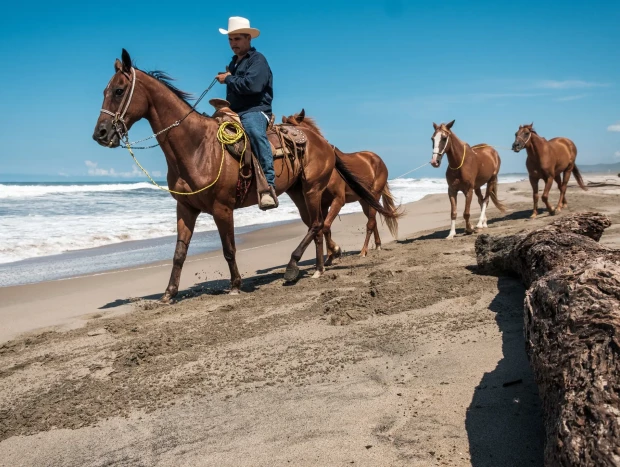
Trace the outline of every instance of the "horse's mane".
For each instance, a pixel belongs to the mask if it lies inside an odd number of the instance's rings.
[[[160,82],[165,86],[175,95],[179,98],[187,105],[191,108],[191,104],[186,99],[195,99],[192,94],[181,90],[169,82],[175,79],[171,77],[165,72],[160,70],[154,70],[152,71],[145,71],[146,74],[152,77]]]
[[[306,115],[303,119],[302,123],[304,123],[314,131],[324,138],[324,137],[315,119]],[[299,113],[293,115],[293,119],[297,122],[299,115]]]

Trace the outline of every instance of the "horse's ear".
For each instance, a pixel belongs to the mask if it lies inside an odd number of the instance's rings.
[[[533,129],[533,122],[529,125],[531,129],[532,127]]]
[[[446,127],[447,129],[451,129],[453,125],[455,122],[455,120],[453,120],[447,124]]]
[[[438,129],[438,125],[437,124],[433,122],[433,126],[436,131]]]
[[[115,72],[118,72],[122,70],[122,64],[120,60],[118,59],[116,59],[114,64]]]
[[[286,116],[282,116],[282,123],[287,123],[287,118]]]
[[[128,52],[123,48],[122,51],[122,61],[123,71],[129,73],[131,69],[132,65],[131,58]]]
[[[300,113],[299,113],[297,117],[297,121],[301,123],[304,120],[305,116],[305,110],[303,107]]]

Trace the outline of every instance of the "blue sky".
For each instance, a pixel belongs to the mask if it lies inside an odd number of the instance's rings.
[[[227,26],[228,16],[246,16],[262,33],[252,44],[266,55],[274,74],[274,111],[278,118],[305,108],[307,114],[315,117],[330,141],[344,151],[373,150],[385,159],[392,178],[430,160],[432,124],[456,119],[454,133],[471,144],[483,142],[509,148],[519,124],[532,122],[544,137],[565,136],[574,140],[578,148],[578,165],[620,162],[620,1],[594,2],[539,1],[531,2],[465,1],[415,2],[393,0],[344,2],[334,1],[294,2],[143,2],[127,2],[15,2],[4,9],[0,21],[0,98],[3,106],[0,115],[0,180],[64,179],[101,180],[116,178],[140,179],[126,150],[101,148],[90,138],[102,104],[102,91],[113,72],[113,64],[124,46],[141,69],[162,69],[175,77],[177,86],[198,96],[233,55],[218,28]],[[167,167],[160,149],[139,152],[139,159],[149,170],[164,175]],[[523,172],[525,155],[501,149],[502,173]],[[145,121],[132,128],[131,139],[146,137],[152,132]],[[427,167],[415,175],[443,176],[445,166],[438,170]],[[209,97],[224,97],[224,87],[218,85]],[[198,109],[212,112],[206,100]]]

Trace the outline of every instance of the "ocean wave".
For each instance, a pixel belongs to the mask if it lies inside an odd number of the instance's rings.
[[[158,190],[158,188],[147,182],[136,182],[138,183],[96,184],[54,185],[55,184],[44,185],[0,184],[0,199],[15,198],[27,198],[58,194],[92,193],[101,192],[119,192],[141,190]]]

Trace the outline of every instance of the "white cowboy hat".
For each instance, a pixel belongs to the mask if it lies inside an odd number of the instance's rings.
[[[219,32],[226,35],[231,34],[249,34],[251,38],[255,38],[259,36],[260,32],[258,29],[250,27],[250,23],[248,19],[241,17],[230,17],[228,23],[228,30],[221,29],[220,27]]]

